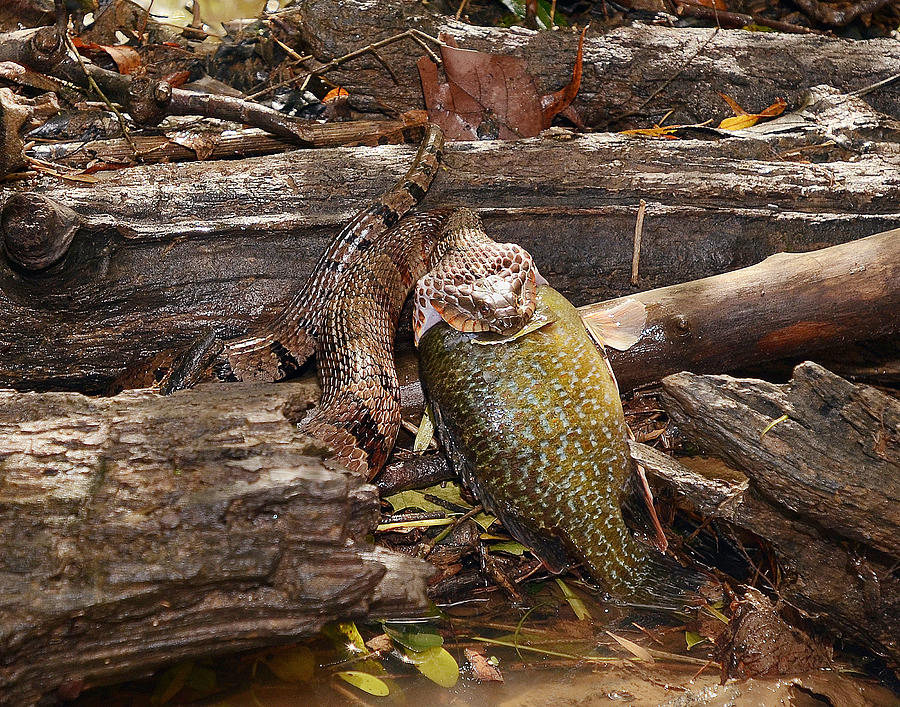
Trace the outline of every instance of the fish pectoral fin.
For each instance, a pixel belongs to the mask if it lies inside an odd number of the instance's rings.
[[[607,308],[598,308],[587,314],[582,315],[582,319],[589,333],[600,347],[608,346],[621,351],[626,350],[635,344],[641,338],[647,317],[646,307],[641,301],[629,298]]]
[[[518,519],[501,511],[496,513],[503,525],[515,539],[529,548],[551,573],[558,574],[564,571],[573,564],[561,540],[553,535],[543,535],[526,526]]]

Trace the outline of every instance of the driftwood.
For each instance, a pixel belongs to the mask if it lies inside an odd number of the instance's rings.
[[[745,137],[656,142],[616,135],[585,135],[566,140],[536,139],[512,143],[455,143],[447,149],[446,168],[436,180],[425,206],[460,203],[479,210],[494,238],[518,242],[530,250],[549,280],[579,305],[629,293],[634,224],[639,199],[647,201],[638,288],[663,286],[750,265],[778,251],[816,249],[900,226],[900,158],[891,140],[896,135],[889,120],[865,112],[858,99],[845,99],[823,90],[807,110]],[[240,335],[254,322],[282,307],[309,271],[335,229],[403,173],[411,157],[411,147],[387,147],[304,151],[238,161],[150,166],[99,174],[91,187],[45,179],[28,188],[78,213],[82,223],[60,263],[37,273],[11,263],[7,246],[0,265],[0,384],[23,389],[101,390],[129,363],[184,344],[210,323],[224,336]],[[790,162],[790,150],[809,145],[825,161],[814,164]],[[869,152],[846,160],[851,153],[832,144],[836,138],[851,147],[866,142]],[[4,215],[4,241],[18,238],[16,221]],[[40,225],[43,212],[37,207],[25,211]]]
[[[854,385],[813,363],[798,365],[789,384],[777,385],[757,380],[680,373],[663,379],[663,404],[681,434],[704,451],[724,459],[731,468],[721,462],[687,459],[681,461],[704,472],[700,474],[640,444],[634,455],[703,514],[756,534],[774,547],[782,575],[776,593],[848,641],[881,654],[895,670],[900,669],[900,578],[897,573],[900,555],[900,401],[866,385]],[[747,475],[745,481],[735,481],[736,469]]]
[[[316,633],[326,621],[417,613],[426,608],[425,581],[432,567],[421,561],[373,548],[365,539],[379,518],[378,490],[323,460],[322,446],[297,432],[295,421],[318,395],[314,385],[296,382],[277,386],[208,386],[164,398],[139,390],[111,398],[89,398],[73,393],[26,394],[0,391],[0,464],[3,470],[0,507],[0,704],[23,705],[57,689],[70,697],[82,688],[148,673],[164,663],[279,643]]]
[[[574,105],[587,126],[601,128],[645,127],[672,111],[668,124],[694,124],[731,115],[716,92],[725,91],[746,108],[762,109],[780,96],[796,107],[804,88],[825,83],[849,94],[895,74],[900,63],[900,47],[892,38],[850,42],[834,38],[708,29],[674,28],[636,24],[585,39],[583,81]],[[508,29],[473,26],[444,17],[424,14],[422,3],[398,0],[374,3],[358,0],[305,0],[294,20],[304,47],[323,62],[410,28],[450,34],[462,48],[523,57],[543,94],[560,89],[565,84],[576,54],[578,32],[538,32],[517,27]],[[392,71],[368,55],[326,74],[330,80],[350,91],[351,103],[362,110],[380,112],[387,108],[395,112],[421,107],[420,84],[414,61],[425,53],[409,42],[379,48],[379,56]],[[866,96],[878,110],[900,119],[900,94],[888,84]],[[638,124],[616,118],[632,115]]]

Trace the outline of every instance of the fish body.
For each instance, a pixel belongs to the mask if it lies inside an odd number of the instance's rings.
[[[442,323],[429,330],[420,340],[420,374],[433,409],[438,435],[453,467],[488,510],[496,515],[516,538],[531,548],[551,570],[560,571],[567,565],[567,553],[580,559],[593,577],[615,596],[636,599],[647,589],[663,557],[634,537],[623,521],[620,504],[625,482],[632,469],[627,440],[627,431],[618,390],[601,350],[589,335],[577,310],[559,293],[546,285],[538,289],[535,315],[522,336],[498,340],[497,335],[459,332]]]

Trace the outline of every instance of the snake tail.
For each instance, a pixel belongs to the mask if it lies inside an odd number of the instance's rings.
[[[317,263],[310,277],[281,313],[266,325],[250,335],[225,343],[224,357],[234,377],[241,380],[277,381],[297,371],[315,350],[328,303],[350,269],[363,257],[367,257],[374,244],[423,198],[437,172],[443,148],[443,134],[437,126],[429,125],[408,172],[375,202],[356,214],[331,242]]]

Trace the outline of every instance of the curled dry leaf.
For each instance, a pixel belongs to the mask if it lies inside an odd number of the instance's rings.
[[[760,118],[771,118],[780,115],[784,110],[786,106],[786,101],[782,98],[778,98],[769,106],[759,113],[755,114],[747,113],[736,101],[725,94],[719,92],[720,97],[726,102],[735,114],[735,116],[722,120],[718,127],[725,130],[738,130],[746,128],[756,124]]]
[[[73,43],[80,53],[90,58],[95,58],[100,52],[105,53],[112,59],[121,74],[133,74],[141,65],[140,55],[134,48],[126,45],[103,45],[92,42],[85,42],[77,37],[73,39]]]
[[[467,661],[471,667],[475,678],[482,682],[505,682],[502,674],[498,667],[490,662],[488,658],[481,652],[472,649],[466,648],[464,652]]]
[[[535,136],[548,127],[554,117],[570,105],[581,85],[583,32],[570,84],[558,92],[544,96],[539,95],[535,80],[527,70],[526,62],[518,57],[459,49],[451,37],[442,34],[441,55],[446,82],[440,83],[437,65],[425,56],[417,62],[429,118],[442,128],[447,138],[457,140],[484,139],[513,139]]]

